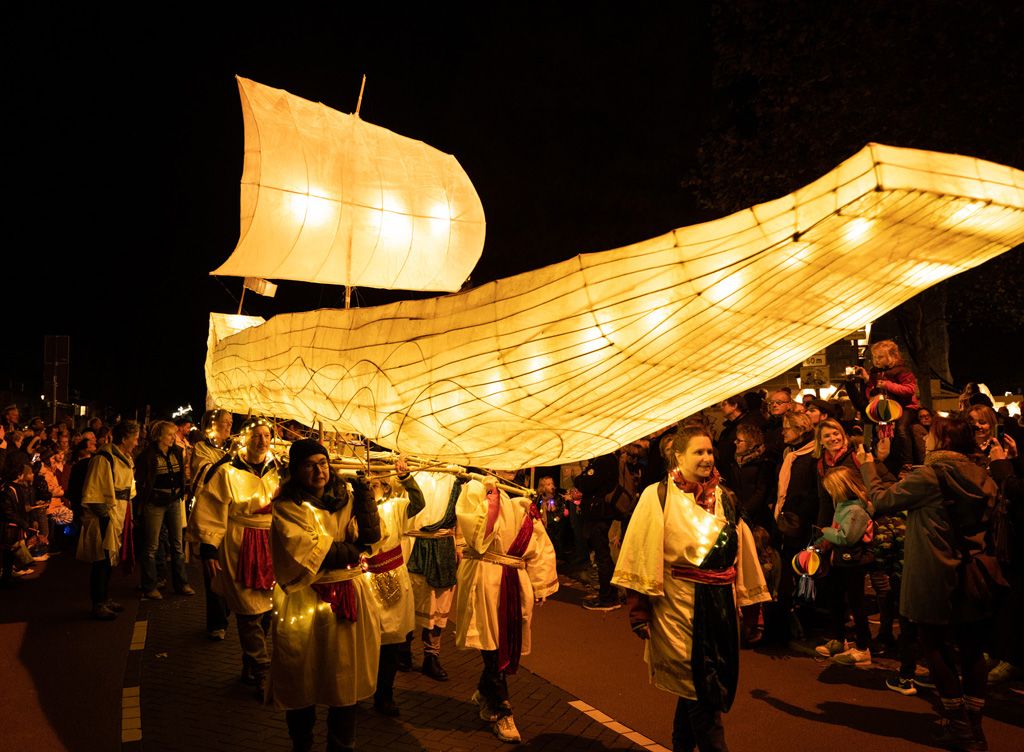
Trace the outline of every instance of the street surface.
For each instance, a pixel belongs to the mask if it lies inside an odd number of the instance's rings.
[[[233,623],[224,642],[210,642],[203,631],[203,599],[170,595],[162,601],[138,601],[135,579],[116,574],[110,590],[127,608],[115,623],[100,623],[87,619],[87,567],[65,554],[40,565],[14,589],[0,592],[0,749],[41,751],[184,750],[191,752],[238,750],[282,751],[290,749],[282,712],[260,705],[238,680],[240,657]],[[442,660],[452,680],[440,684],[415,671],[399,675],[395,695],[403,714],[397,722],[376,714],[369,703],[360,703],[357,744],[361,750],[468,752],[472,750],[668,750],[675,698],[648,685],[642,657],[643,644],[627,629],[625,611],[589,612],[578,605],[587,591],[578,583],[563,577],[563,590],[535,613],[533,652],[509,681],[516,720],[525,742],[519,748],[499,743],[477,717],[469,700],[479,675],[479,657],[471,651],[455,651],[450,627],[444,637]],[[744,650],[738,699],[725,721],[731,750],[933,750],[928,741],[934,717],[932,692],[904,698],[883,687],[892,663],[878,659],[872,669],[843,668],[809,656]],[[986,730],[992,750],[1024,750],[1024,684],[997,687],[987,706]],[[321,708],[317,748],[323,747],[323,713]],[[420,665],[419,636],[414,643],[414,666]],[[202,584],[197,568],[192,581]]]

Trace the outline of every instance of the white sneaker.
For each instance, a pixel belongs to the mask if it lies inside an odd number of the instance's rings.
[[[859,650],[855,647],[852,647],[832,657],[832,661],[838,664],[856,666],[870,666],[872,663],[870,649]]]
[[[479,717],[484,721],[492,723],[498,720],[498,714],[490,709],[486,700],[477,689],[472,696],[471,701],[477,704],[479,708]]]
[[[506,715],[499,718],[493,723],[492,728],[498,739],[505,743],[516,744],[521,742],[521,737],[513,719],[512,715]]]
[[[850,643],[833,639],[815,648],[815,652],[822,657],[830,658],[849,649],[851,647]]]

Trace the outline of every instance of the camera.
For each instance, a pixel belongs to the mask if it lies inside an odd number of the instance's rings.
[[[857,374],[857,368],[853,366],[847,366],[844,372],[846,376],[853,376]]]

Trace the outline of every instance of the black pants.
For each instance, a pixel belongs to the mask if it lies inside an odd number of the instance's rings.
[[[405,647],[407,643],[382,644],[380,648],[376,691],[374,695],[375,702],[386,703],[393,701],[393,690],[399,662],[399,654]]]
[[[223,597],[212,590],[212,580],[205,566],[203,566],[203,573],[206,613],[206,628],[208,633],[217,630],[226,630],[230,611]]]
[[[356,705],[338,707],[329,707],[327,715],[327,744],[326,748],[328,752],[338,752],[355,749]],[[286,711],[286,722],[290,739],[292,740],[293,750],[307,752],[313,748],[313,731],[316,719],[315,705],[304,708]]]
[[[908,620],[904,616],[899,616],[900,630],[898,649],[900,664],[899,674],[901,678],[911,679],[915,676],[917,664],[920,654],[919,640],[917,624]]]
[[[672,738],[673,744],[673,752],[692,752],[695,748],[702,752],[728,752],[720,712],[712,709],[698,701],[679,697],[674,717]]]
[[[845,641],[846,606],[848,605],[854,617],[857,650],[866,650],[870,643],[870,630],[864,600],[864,566],[834,566],[829,573],[832,589],[831,595],[832,601],[833,637],[841,642]]]
[[[109,598],[109,583],[112,572],[112,567],[108,558],[105,558],[98,561],[93,562],[91,566],[90,577],[90,592],[92,603],[95,606],[105,603]]]
[[[615,599],[615,591],[611,584],[611,579],[614,567],[608,537],[611,521],[603,519],[585,520],[585,531],[589,547],[594,552],[597,569],[599,589],[599,599],[603,601]]]
[[[105,551],[104,558],[92,563],[90,574],[90,594],[93,605],[96,606],[106,602],[109,598],[109,583],[112,572],[112,567]],[[109,517],[99,517],[100,533],[101,540],[105,537],[106,530],[110,522]]]
[[[499,669],[499,658],[497,650],[480,650],[484,666],[478,685],[478,689],[487,702],[488,707],[491,711],[500,715],[511,715],[511,709],[505,672]]]
[[[982,699],[986,698],[988,669],[984,659],[984,629],[981,623],[960,624],[955,627],[919,623],[918,628],[922,645],[929,664],[930,674],[940,698],[955,699],[965,695]],[[958,649],[961,667],[958,674],[953,646]]]

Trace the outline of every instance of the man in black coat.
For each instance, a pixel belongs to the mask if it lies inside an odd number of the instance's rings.
[[[574,479],[574,485],[583,495],[581,507],[585,536],[590,548],[594,551],[598,574],[599,591],[597,597],[584,603],[584,607],[593,610],[609,611],[620,607],[616,591],[611,582],[613,567],[608,535],[611,524],[615,517],[614,507],[608,503],[608,496],[618,487],[619,475],[619,462],[614,452],[592,460],[580,475]]]

